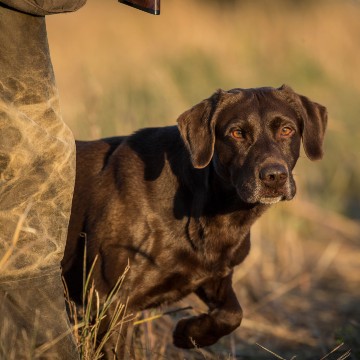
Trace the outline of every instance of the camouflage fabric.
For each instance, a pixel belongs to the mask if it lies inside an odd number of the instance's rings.
[[[12,8],[29,14],[36,15],[41,15],[41,16],[54,14],[58,13],[76,11],[86,3],[86,0],[2,0],[1,2],[6,5]]]
[[[78,356],[67,318],[60,269],[67,233],[75,174],[75,147],[72,133],[62,120],[59,107],[59,98],[55,83],[47,41],[45,18],[18,12],[0,4],[0,210],[0,359],[77,359]]]
[[[55,269],[51,271],[46,271],[41,276],[16,279],[0,284],[0,360],[32,360],[36,359],[59,360],[72,360],[79,359],[76,346],[72,334],[72,330],[69,324],[64,304],[63,288],[61,284],[61,273]]]

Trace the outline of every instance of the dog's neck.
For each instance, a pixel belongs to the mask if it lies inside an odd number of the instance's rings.
[[[219,177],[211,166],[204,169],[200,169],[201,173],[198,173],[198,179],[202,178],[203,182],[193,183],[192,194],[192,208],[187,227],[188,239],[191,243],[194,249],[198,251],[204,255],[204,260],[211,266],[222,266],[227,263],[229,268],[241,262],[246,255],[250,247],[249,236],[252,224],[271,206],[258,203],[254,204],[249,204],[242,201],[237,194],[236,189],[226,183]],[[239,237],[239,233],[244,234]],[[244,246],[244,242],[249,244]],[[239,232],[239,228],[243,229]]]

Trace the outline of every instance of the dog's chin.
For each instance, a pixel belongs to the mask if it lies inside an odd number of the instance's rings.
[[[245,203],[254,205],[258,204],[269,205],[275,204],[281,201],[286,200],[287,200],[284,196],[280,195],[282,196],[271,197],[267,196],[263,196],[259,198],[250,197],[245,199],[243,197],[242,199]]]
[[[261,197],[258,202],[261,204],[269,205],[277,203],[286,199],[282,196],[272,197],[267,197],[263,196],[265,197]]]
[[[280,189],[276,192],[272,193],[266,192],[261,192],[258,196],[258,202],[262,204],[273,204],[277,203],[281,201],[289,201],[293,199],[296,193],[296,189],[294,185],[292,188],[288,187],[284,189]]]
[[[269,194],[257,192],[255,190],[255,192],[249,195],[245,196],[245,194],[241,194],[238,192],[239,196],[243,202],[244,202],[248,204],[257,204],[270,205],[275,204],[281,201],[288,201],[290,200],[294,197],[295,193],[288,194],[288,193]]]
[[[267,194],[263,194],[259,197],[258,202],[261,204],[267,204],[269,205],[277,203],[281,201],[289,201],[293,199],[295,195],[295,189],[294,191],[275,194],[270,196]]]

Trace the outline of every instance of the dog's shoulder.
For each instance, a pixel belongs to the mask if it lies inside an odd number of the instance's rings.
[[[150,155],[160,152],[167,151],[170,149],[175,149],[183,146],[183,142],[181,138],[180,133],[177,126],[167,126],[163,127],[144,128],[137,131],[130,136],[126,138],[124,145],[129,147],[138,153],[142,153]]]
[[[148,180],[153,180],[158,177],[164,168],[170,168],[177,173],[189,157],[177,126],[165,126],[167,127],[148,128],[140,129],[126,139],[122,145],[120,151],[116,155],[123,164],[125,162],[132,166],[129,162],[134,162],[140,167],[145,167],[145,178]]]

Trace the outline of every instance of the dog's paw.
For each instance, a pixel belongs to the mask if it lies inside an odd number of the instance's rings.
[[[203,314],[196,317],[192,317],[180,320],[177,325],[174,331],[173,336],[173,342],[175,346],[182,348],[187,348],[202,347],[211,345],[215,343],[219,338],[216,334],[216,325],[213,318],[207,314]]]

